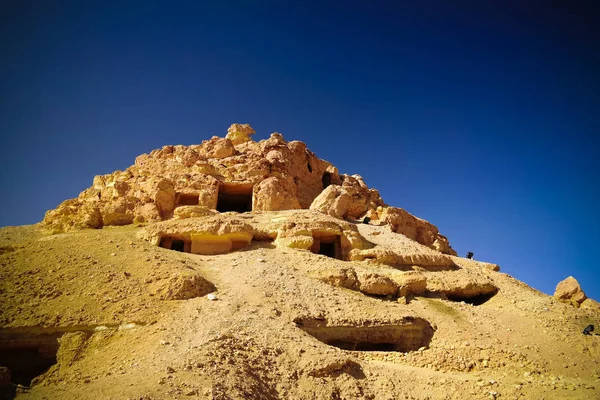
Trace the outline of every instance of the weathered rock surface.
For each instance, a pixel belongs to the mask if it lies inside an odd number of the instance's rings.
[[[213,137],[195,146],[170,145],[135,158],[135,164],[125,170],[95,177],[92,186],[84,191],[75,199],[66,200],[55,209],[47,212],[43,222],[45,227],[54,233],[87,228],[99,228],[112,225],[127,225],[136,222],[154,222],[211,215],[209,211],[261,212],[300,209],[309,209],[321,212],[339,219],[356,219],[368,216],[379,224],[389,224],[392,230],[442,253],[455,254],[445,237],[440,234],[435,226],[401,209],[385,205],[377,190],[368,188],[361,176],[340,174],[337,169],[328,162],[318,158],[300,141],[286,142],[281,134],[273,133],[268,139],[256,142],[250,138],[256,132],[247,124],[232,124],[225,138]]]
[[[216,290],[214,285],[198,274],[190,273],[182,273],[180,274],[175,274],[168,278],[163,280],[160,280],[151,284],[151,293],[162,300],[185,300],[204,296]]]
[[[555,290],[554,297],[564,302],[572,304],[578,308],[587,298],[587,297],[581,288],[577,280],[574,277],[570,276],[558,283],[558,284]]]

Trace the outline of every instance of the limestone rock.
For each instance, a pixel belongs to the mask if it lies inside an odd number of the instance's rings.
[[[343,180],[342,185],[330,185],[317,196],[311,205],[310,209],[323,212],[338,218],[350,218],[357,219],[364,215],[369,210],[373,210],[384,204],[378,192],[374,189],[369,189],[359,175],[352,176],[342,176]]]
[[[232,125],[228,128],[228,132],[225,138],[230,139],[234,146],[235,146],[248,141],[252,140],[250,136],[256,133],[249,124],[236,124],[238,123]]]
[[[332,164],[317,157],[300,141],[287,142],[280,133],[272,133],[268,139],[256,143],[250,138],[254,131],[249,124],[232,124],[225,138],[215,136],[197,145],[168,145],[137,157],[134,164],[125,170],[95,177],[91,187],[82,191],[77,198],[68,200],[46,213],[43,223],[46,228],[54,233],[78,229],[130,224],[136,222],[153,222],[185,218],[198,215],[209,216],[205,211],[194,212],[187,208],[192,206],[205,207],[214,211],[255,212],[309,209],[323,213],[338,219],[361,219],[367,216],[379,225],[389,225],[392,230],[441,253],[454,254],[447,240],[433,225],[398,208],[386,206],[377,190],[368,187],[360,176],[340,174]],[[366,241],[351,233],[341,237],[343,248],[368,249]],[[279,243],[288,242],[292,247],[313,246],[316,242],[298,235],[293,239],[279,235]]]
[[[186,273],[182,274],[176,274],[166,279],[160,280],[151,284],[150,292],[163,300],[184,300],[204,296],[214,291],[216,287],[211,283],[198,274]]]
[[[356,273],[354,269],[350,268],[335,268],[331,269],[320,269],[313,273],[313,276],[322,281],[333,286],[342,287],[349,289],[355,290],[358,286],[358,278]]]
[[[297,198],[297,189],[292,180],[275,177],[271,177],[266,179],[254,186],[254,199],[253,210],[262,211],[286,210],[293,209],[300,209],[301,207]]]
[[[211,217],[188,218],[181,220],[169,220],[150,225],[138,233],[141,239],[147,240],[156,245],[170,249],[175,249],[180,245],[179,251],[208,255],[221,254],[241,249],[250,243],[254,235],[254,228],[241,220],[230,216],[215,215]]]
[[[400,276],[395,276],[395,280],[399,286],[399,297],[405,297],[411,295],[421,296],[426,292],[427,286],[427,277],[423,273],[417,272],[409,272],[401,274]]]
[[[456,253],[450,246],[446,237],[440,234],[437,227],[425,220],[415,217],[404,210],[396,207],[381,207],[377,209],[378,219],[383,223],[388,224],[393,232],[399,233],[426,246],[437,250],[445,254],[456,255]]]
[[[577,306],[581,305],[587,298],[587,297],[581,288],[577,280],[574,277],[570,276],[558,283],[555,290],[554,297],[564,302],[573,304]]]
[[[212,158],[221,159],[226,158],[232,156],[236,154],[236,150],[231,140],[227,138],[220,138],[215,136],[202,144],[201,151],[205,154],[207,158]]]
[[[462,270],[457,270],[440,277],[433,275],[429,275],[427,281],[427,289],[429,292],[442,294],[458,301],[462,299],[471,299],[480,296],[492,296],[499,290],[489,277],[484,274],[478,274],[473,271],[469,272]]]
[[[204,206],[182,206],[174,209],[174,218],[177,219],[193,218],[198,217],[211,216],[216,214],[216,212]]]
[[[581,303],[580,307],[583,309],[589,309],[596,310],[600,310],[600,302],[597,301],[589,298],[587,298]]]
[[[391,295],[395,295],[398,291],[398,285],[394,281],[387,277],[374,273],[363,273],[358,276],[359,282],[359,290],[363,293],[373,295],[378,295],[382,296]]]

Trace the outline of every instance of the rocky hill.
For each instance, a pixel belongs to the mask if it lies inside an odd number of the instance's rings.
[[[552,298],[501,272],[497,265],[456,256],[447,239],[430,223],[384,203],[376,189],[368,188],[360,176],[340,174],[333,165],[315,156],[301,141],[286,142],[280,133],[254,143],[250,125],[233,124],[224,139],[216,137],[194,146],[167,146],[139,157],[129,169],[94,178],[93,186],[48,212],[40,225],[0,228],[0,390],[5,398],[90,399],[511,399],[588,399],[600,397],[600,336],[581,334],[586,326],[600,323],[600,307],[570,279],[560,284]]]

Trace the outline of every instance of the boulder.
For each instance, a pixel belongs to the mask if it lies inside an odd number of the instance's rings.
[[[297,209],[301,208],[296,195],[297,187],[294,185],[293,180],[276,177],[269,177],[253,187],[253,211],[273,211],[293,209]]]
[[[570,303],[578,307],[580,305],[587,299],[587,297],[581,288],[577,280],[574,277],[570,276],[558,283],[555,290],[554,297],[563,302]]]
[[[232,142],[234,146],[247,142],[251,140],[251,135],[255,134],[255,132],[249,124],[241,124],[237,123],[232,125],[228,128],[228,132],[226,138]]]

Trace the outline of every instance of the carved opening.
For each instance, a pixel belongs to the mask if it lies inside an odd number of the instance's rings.
[[[313,232],[313,245],[311,248],[311,252],[333,258],[342,260],[341,241],[339,235],[326,234],[322,234],[317,232]]]
[[[295,320],[298,327],[325,344],[345,350],[354,351],[387,351],[404,352],[415,351],[422,347],[428,346],[433,336],[434,330],[427,321],[419,318],[410,318],[403,323],[372,326],[327,326],[325,321],[303,320]]]
[[[496,295],[499,289],[496,289],[491,292],[468,296],[458,295],[446,295],[448,300],[456,302],[464,302],[471,305],[476,306],[482,305],[488,301]]]
[[[198,205],[199,203],[199,196],[198,194],[186,193],[178,193],[177,196],[176,203],[176,207],[179,206],[187,206]]]
[[[311,172],[312,174],[312,167],[310,163],[307,163],[307,168],[310,174]]]
[[[253,184],[221,184],[218,195],[217,207],[217,211],[222,212],[228,212],[230,211],[242,213],[252,211],[252,196]]]
[[[181,252],[185,252],[190,253],[191,251],[191,241],[185,240],[181,237],[177,236],[165,236],[161,238],[159,245],[160,247]]]
[[[331,183],[331,173],[329,172],[324,172],[324,173],[322,177],[322,181],[323,189],[327,188]]]
[[[26,386],[30,386],[33,379],[44,373],[53,365],[57,362],[56,356],[59,346],[57,339],[62,334],[40,335],[33,336],[25,334],[6,337],[0,337],[0,365],[8,368],[11,374],[11,379],[12,383]]]

